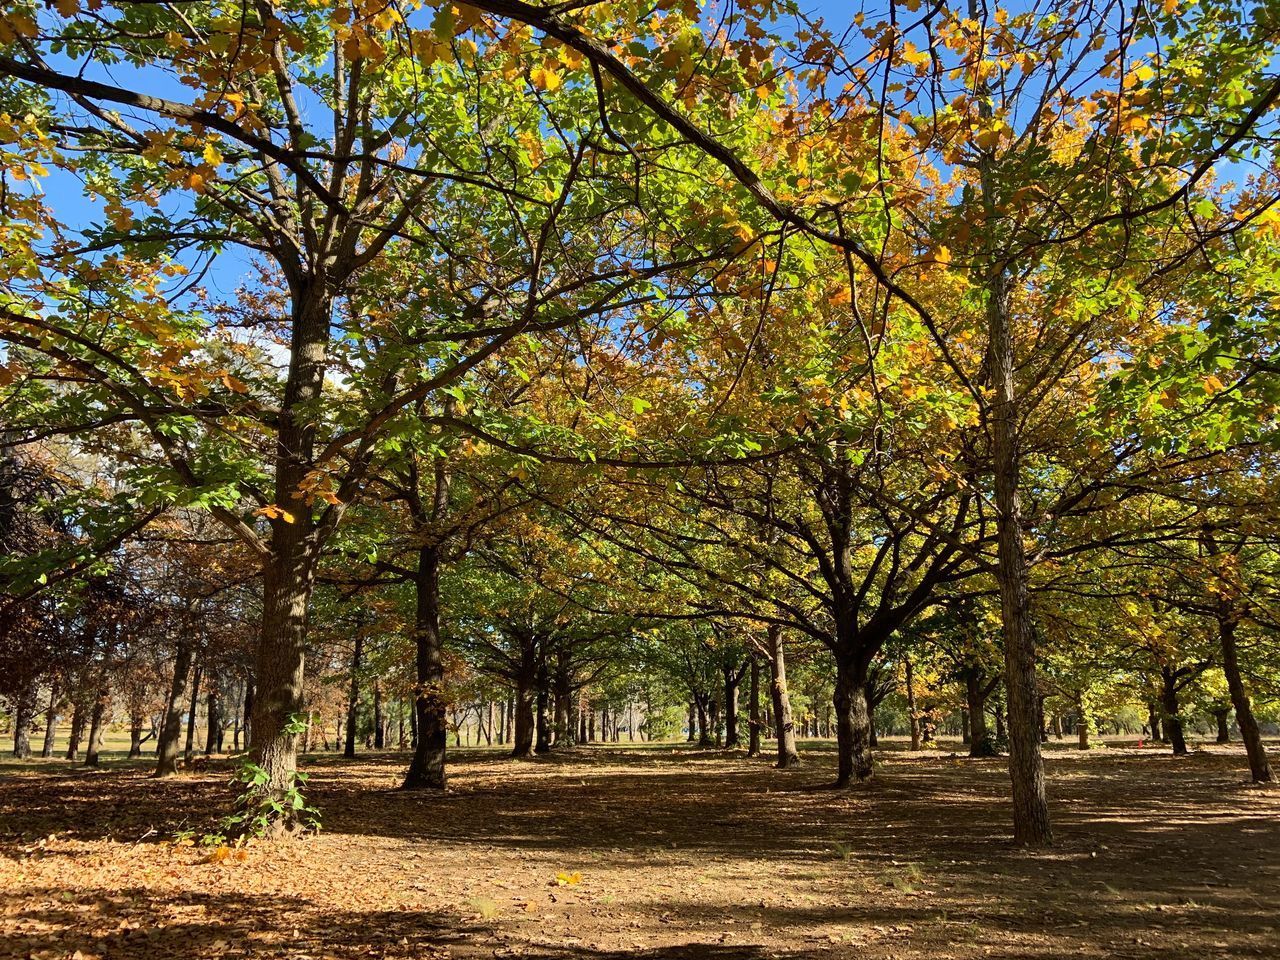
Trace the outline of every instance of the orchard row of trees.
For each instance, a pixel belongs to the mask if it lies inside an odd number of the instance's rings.
[[[650,703],[691,703],[689,726],[737,735],[736,686],[766,690],[782,763],[795,751],[787,656],[829,690],[841,785],[872,776],[873,706],[902,695],[918,728],[959,684],[975,750],[993,749],[988,711],[1007,737],[1016,840],[1051,841],[1040,739],[1065,714],[1082,729],[1136,702],[1179,745],[1187,701],[1230,700],[1255,780],[1271,778],[1254,704],[1275,698],[1277,167],[1277,15],[1271,4],[1220,0],[1160,5],[1055,0],[1029,8],[891,2],[831,23],[786,0],[749,0],[724,10],[681,0],[551,5],[515,0],[171,3],[13,3],[0,18],[1,336],[6,496],[4,648],[18,723],[63,696],[102,721],[127,662],[161,677],[160,765],[170,764],[202,670],[218,714],[244,713],[255,778],[268,800],[294,790],[300,740],[346,702],[348,738],[362,697],[412,705],[409,787],[443,787],[451,719],[468,705],[508,701],[516,752],[573,738],[583,693],[664,682]]]

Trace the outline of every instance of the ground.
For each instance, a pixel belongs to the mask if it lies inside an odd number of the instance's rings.
[[[325,820],[319,836],[229,853],[174,842],[184,829],[206,828],[225,804],[228,768],[215,765],[167,782],[147,780],[145,767],[120,761],[97,773],[48,762],[0,767],[0,958],[414,958],[536,957],[593,960],[764,960],[770,958],[1203,958],[1280,957],[1280,790],[1250,786],[1239,749],[1210,747],[1176,760],[1163,750],[1116,744],[1084,754],[1053,744],[1047,767],[1058,843],[1048,852],[1025,852],[1011,845],[1003,761],[885,750],[873,783],[842,791],[827,789],[835,768],[829,745],[809,745],[799,770],[776,771],[765,761],[671,745],[580,749],[550,758],[517,762],[490,751],[458,752],[447,794],[398,792],[405,755],[382,754],[355,761],[309,756],[310,791]]]

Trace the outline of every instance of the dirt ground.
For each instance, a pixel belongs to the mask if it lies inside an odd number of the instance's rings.
[[[1158,958],[1280,957],[1280,789],[1251,787],[1239,749],[1211,747],[1177,761],[1161,750],[1113,746],[1083,754],[1055,745],[1047,762],[1058,843],[1049,852],[1027,853],[1010,844],[1004,763],[886,750],[874,783],[841,792],[825,788],[835,769],[829,748],[813,744],[797,771],[775,771],[767,762],[680,747],[584,748],[551,758],[516,763],[492,751],[456,754],[451,789],[441,796],[397,791],[404,755],[386,754],[355,761],[308,757],[312,796],[324,814],[324,831],[304,841],[259,845],[215,863],[202,848],[174,844],[175,830],[212,824],[225,801],[227,768],[215,768],[161,783],[146,779],[146,767],[119,762],[96,774],[64,764],[6,765],[0,773],[0,958],[385,958],[431,960],[489,957],[738,960],[773,958]]]

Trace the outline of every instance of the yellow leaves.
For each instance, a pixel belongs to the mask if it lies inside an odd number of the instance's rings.
[[[549,65],[545,64],[530,70],[530,82],[538,89],[553,92],[562,86],[562,77]]]
[[[216,864],[228,864],[233,861],[240,862],[246,861],[248,857],[248,851],[242,848],[233,848],[226,845],[220,845],[209,852],[203,859],[203,863]]]
[[[269,520],[282,520],[286,523],[295,523],[295,516],[290,512],[275,504],[268,504],[254,511],[255,515],[264,517]]]
[[[922,72],[931,62],[931,54],[926,50],[919,50],[913,43],[905,42],[901,49],[899,55],[903,62],[916,68],[918,72]]]
[[[852,300],[851,290],[848,286],[840,285],[832,292],[827,295],[827,302],[833,306],[842,306],[850,304]]]
[[[583,879],[581,873],[576,870],[571,873],[561,872],[557,874],[554,881],[554,885],[559,886],[572,886],[581,883]]]
[[[999,129],[989,129],[980,131],[975,135],[974,140],[978,147],[984,151],[989,151],[994,149],[998,146],[1001,135]]]
[[[73,17],[79,10],[79,0],[55,0],[55,7],[60,14],[65,17]]]
[[[1211,396],[1225,389],[1223,382],[1216,375],[1210,375],[1203,380],[1202,385],[1206,395]]]
[[[31,38],[37,34],[37,28],[35,20],[25,12],[16,11],[0,16],[0,43],[11,43],[20,38]]]
[[[192,170],[188,172],[183,181],[183,185],[189,189],[197,193],[203,193],[206,185],[205,177],[198,170]]]
[[[204,161],[211,167],[216,167],[223,162],[223,157],[217,147],[212,143],[207,143],[204,148],[202,154]]]

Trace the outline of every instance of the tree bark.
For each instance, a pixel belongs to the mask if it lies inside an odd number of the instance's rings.
[[[1230,708],[1218,708],[1213,711],[1216,727],[1216,743],[1221,744],[1226,744],[1230,743],[1229,719],[1231,712]]]
[[[538,665],[536,675],[536,721],[535,730],[536,734],[535,753],[540,754],[548,752],[551,748],[551,731],[548,713],[550,694],[550,687],[546,654],[544,649],[538,660]]]
[[[738,714],[738,697],[741,675],[738,665],[723,666],[724,686],[725,718],[725,736],[724,747],[729,748],[737,748],[740,743],[737,718]]]
[[[356,738],[359,702],[359,675],[363,653],[364,631],[361,624],[357,623],[353,645],[347,706],[346,735],[344,746],[344,758],[356,759]]]
[[[1223,659],[1223,670],[1226,677],[1242,740],[1245,746],[1252,778],[1256,783],[1272,782],[1273,774],[1265,750],[1258,725],[1252,710],[1251,700],[1245,687],[1239,665],[1235,621],[1228,617],[1219,617],[1219,636]]]
[[[85,715],[84,704],[79,698],[72,703],[72,714],[68,744],[65,759],[72,761],[77,760],[80,743],[83,736],[85,721]]]
[[[1015,392],[1013,343],[1004,269],[997,266],[990,280],[988,305],[989,345],[996,399],[991,409],[998,551],[996,576],[1001,599],[1005,664],[1005,680],[1009,719],[1009,770],[1012,786],[1014,837],[1019,844],[1038,846],[1053,842],[1038,725],[1035,639],[1029,600],[1029,574],[1025,551],[1020,491],[1019,408]],[[987,205],[995,203],[988,188]]]
[[[190,764],[192,760],[194,751],[194,743],[195,723],[198,706],[202,674],[202,665],[197,663],[193,675],[186,731],[184,758],[185,763]]]
[[[207,757],[211,755],[217,750],[219,730],[221,723],[221,700],[218,689],[217,678],[215,674],[209,678],[209,687],[206,700],[207,721],[206,738],[204,753]]]
[[[522,643],[520,667],[517,678],[517,686],[515,699],[514,732],[512,756],[519,758],[532,757],[534,750],[534,713],[533,702],[537,673],[537,642],[525,639]]]
[[[1181,718],[1175,672],[1167,667],[1162,667],[1162,704],[1165,730],[1175,756],[1186,755],[1188,751]]]
[[[856,657],[838,654],[834,697],[833,702],[836,717],[837,749],[837,786],[845,786],[854,781],[865,781],[872,776],[873,770],[870,737],[870,718],[866,694],[866,669]]]
[[[31,756],[30,731],[35,711],[35,692],[34,687],[30,687],[19,694],[14,715],[14,728],[13,732],[14,742],[13,755],[20,759],[27,759]]]
[[[977,758],[997,756],[997,750],[991,739],[987,725],[985,712],[986,696],[983,691],[981,680],[974,669],[968,669],[965,674],[967,713],[969,719],[970,757]]]
[[[374,749],[381,750],[385,748],[386,738],[386,731],[382,697],[382,690],[380,681],[375,681],[374,690]]]
[[[748,757],[757,757],[761,755],[761,720],[760,687],[760,659],[758,653],[753,651],[750,655],[749,680]]]
[[[100,754],[106,710],[109,700],[109,693],[104,689],[99,692],[94,702],[91,715],[90,728],[86,749],[84,766],[96,768],[100,765]]]
[[[59,705],[57,684],[55,682],[51,687],[41,754],[41,758],[51,758],[53,754],[54,744],[56,736],[56,728],[58,709]]]
[[[130,746],[128,754],[128,759],[135,759],[140,757],[142,752],[142,740],[144,719],[140,711],[136,710],[130,716]]]
[[[429,545],[420,548],[415,580],[416,596],[415,623],[416,677],[415,706],[417,741],[413,757],[403,785],[405,789],[442,789],[446,788],[447,712],[447,699],[444,687],[444,665],[439,623],[439,554],[437,546]]]
[[[922,749],[921,731],[914,690],[914,672],[910,657],[904,656],[904,665],[907,701],[910,729],[910,750],[916,752]]]
[[[784,644],[780,625],[773,624],[768,627],[767,640],[769,651],[772,709],[776,739],[777,760],[775,765],[781,769],[790,768],[800,763],[796,746],[794,723],[792,717],[786,668]]]
[[[172,681],[157,750],[158,755],[155,777],[176,775],[182,720],[182,711],[185,703],[187,684],[193,656],[193,646],[188,642],[182,642],[177,647]]]

